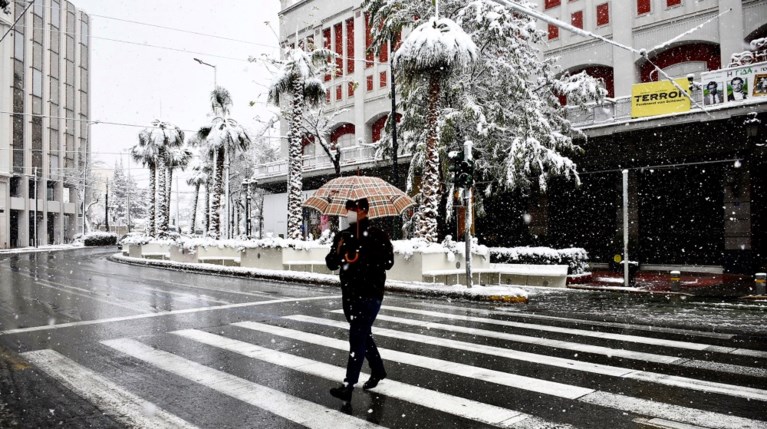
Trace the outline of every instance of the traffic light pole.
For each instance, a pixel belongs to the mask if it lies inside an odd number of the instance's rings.
[[[465,225],[464,237],[465,241],[466,271],[466,280],[467,288],[472,288],[471,243],[471,234],[472,208],[471,204],[472,200],[472,184],[467,182],[464,192],[465,218],[464,226]],[[472,159],[472,151],[473,141],[466,141],[464,145],[464,159],[471,161]]]

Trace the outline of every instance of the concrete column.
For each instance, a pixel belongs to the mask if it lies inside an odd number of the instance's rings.
[[[367,129],[365,118],[365,97],[367,92],[366,85],[366,80],[365,45],[366,41],[365,32],[366,25],[365,20],[364,9],[358,8],[353,11],[355,29],[354,36],[354,53],[356,61],[353,78],[358,84],[354,97],[353,114],[353,121],[355,125],[355,141],[369,142],[370,138],[370,133]]]
[[[723,68],[728,65],[732,54],[746,50],[743,40],[744,36],[744,22],[742,0],[719,0],[718,4],[719,8],[719,13],[723,13],[729,9],[733,10],[718,19],[721,56],[721,64]]]
[[[633,53],[615,46],[612,46],[614,84],[615,94],[616,97],[631,95],[631,87],[635,82],[637,74],[635,63],[636,58]],[[611,25],[613,33],[613,40],[622,44],[629,46],[633,46],[633,38],[632,33],[633,19],[635,12],[634,8],[635,2],[631,1],[614,1],[610,2],[611,14]]]

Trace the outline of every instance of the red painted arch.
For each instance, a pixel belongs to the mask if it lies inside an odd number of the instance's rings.
[[[372,141],[375,142],[379,141],[385,127],[389,115],[385,115],[375,121],[372,125]],[[397,122],[398,124],[401,119],[402,115],[398,113],[396,114]]]
[[[349,134],[355,134],[356,130],[355,125],[350,123],[344,123],[336,128],[332,131],[330,136],[331,142],[336,142],[341,136]]]
[[[661,52],[655,55],[650,58],[652,62],[662,69],[672,65],[687,62],[706,62],[708,70],[716,70],[721,68],[720,48],[717,44],[701,43],[691,43],[674,47]],[[653,65],[646,61],[639,65],[641,82],[649,82],[658,80],[657,74],[652,78],[651,73],[654,69]]]

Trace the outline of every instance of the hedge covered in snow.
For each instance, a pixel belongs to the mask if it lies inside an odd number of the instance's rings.
[[[589,270],[588,259],[589,259],[587,251],[581,248],[554,249],[546,247],[525,247],[503,248],[495,247],[490,249],[491,262],[496,263],[525,264],[556,265],[568,265],[568,274],[582,274]]]
[[[88,233],[83,236],[83,242],[85,246],[103,246],[116,245],[117,239],[117,235],[114,233],[97,231]]]

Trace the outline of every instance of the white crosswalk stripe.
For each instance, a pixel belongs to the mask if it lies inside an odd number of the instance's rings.
[[[461,417],[501,427],[514,427],[523,420],[536,418],[521,412],[507,409],[410,385],[392,380],[388,380],[377,387],[375,392]],[[345,368],[332,365],[262,347],[252,344],[197,330],[183,330],[172,333],[202,343],[238,353],[248,357],[256,359],[334,381],[342,380],[345,375]],[[539,426],[551,423],[538,421]],[[367,374],[362,373],[360,378],[366,378]]]
[[[105,413],[130,427],[163,429],[166,428],[193,429],[197,427],[191,424],[124,389],[109,380],[82,366],[53,350],[44,349],[23,353],[22,356],[47,374],[60,382],[78,395],[89,401]]]
[[[105,340],[101,343],[169,372],[188,379],[219,392],[275,414],[286,419],[310,428],[323,429],[331,427],[338,429],[374,428],[379,426],[322,406],[246,380],[151,347],[132,339]]]
[[[382,339],[379,348],[390,374],[369,396],[355,393],[355,401],[366,404],[375,397],[393,398],[387,406],[417,411],[422,422],[432,418],[463,419],[473,426],[528,429],[592,427],[592,414],[601,428],[614,419],[617,426],[720,429],[767,428],[758,410],[767,406],[762,351],[728,346],[735,337],[695,336],[695,331],[674,332],[648,331],[647,336],[615,334],[610,325],[588,324],[594,330],[583,330],[583,321],[561,317],[554,319],[559,326],[546,325],[546,317],[512,321],[503,319],[503,312],[443,306],[444,312],[399,306],[384,306],[372,333]],[[162,377],[183,379],[183,383],[216,392],[211,401],[228,401],[246,409],[261,410],[252,417],[282,419],[308,428],[377,428],[378,419],[366,419],[365,411],[355,413],[329,407],[337,402],[328,396],[321,399],[288,383],[288,394],[281,383],[256,372],[242,378],[240,372],[253,367],[289,375],[290,383],[310,383],[327,396],[327,388],[345,378],[348,324],[334,307],[324,308],[303,314],[280,313],[265,322],[243,321],[232,323],[224,329],[185,329],[153,335],[151,340],[122,338],[100,341],[111,349],[106,356],[91,355],[83,361],[93,368],[126,364],[113,356],[132,357],[129,371],[145,371],[161,377],[142,377],[128,388],[51,349],[26,352],[21,355],[45,373],[126,426],[140,428],[194,428],[201,423],[191,417],[208,411],[187,406],[187,393],[166,385]],[[710,363],[700,358],[705,353],[718,354]],[[383,419],[379,424],[398,426],[403,422]],[[212,356],[228,363],[219,366],[209,363]],[[623,349],[623,344],[638,345],[640,351]],[[598,346],[588,343],[590,338],[605,340]],[[520,335],[521,328],[541,336]],[[164,398],[155,404],[141,398]],[[169,411],[183,409],[182,419]],[[692,337],[690,342],[666,339]],[[153,389],[151,396],[136,389]],[[727,380],[734,371],[742,377]],[[141,315],[124,318],[128,320],[145,318]],[[234,308],[254,306],[250,302]]]
[[[501,357],[591,373],[652,382],[669,386],[682,387],[703,392],[723,394],[748,399],[767,401],[767,391],[764,390],[688,378],[587,362],[571,359],[561,358],[532,353],[521,352],[515,350],[422,335],[382,328],[373,328],[374,335],[404,339],[420,343],[429,344]],[[298,315],[285,317],[289,319],[342,328],[347,325],[343,322]],[[474,330],[473,335],[485,335],[490,331]],[[415,325],[431,328],[416,321],[410,321]],[[449,327],[442,327],[449,331]]]
[[[638,413],[654,417],[689,423],[711,428],[728,428],[761,427],[763,422],[692,408],[663,403],[656,401],[557,383],[564,388],[568,387],[577,392],[589,392],[576,396],[567,398],[628,412]],[[382,355],[387,361],[398,362],[459,376],[464,376],[493,383],[532,391],[543,394],[553,394],[550,390],[541,389],[544,384],[527,379],[524,383],[508,383],[506,376],[512,375],[500,372],[417,355],[379,348]],[[344,341],[304,332],[255,322],[239,322],[232,325],[306,342],[342,350],[348,349],[348,344]],[[308,321],[305,316],[288,316],[289,320]],[[568,397],[556,393],[552,396]],[[335,321],[328,321],[332,327]]]

